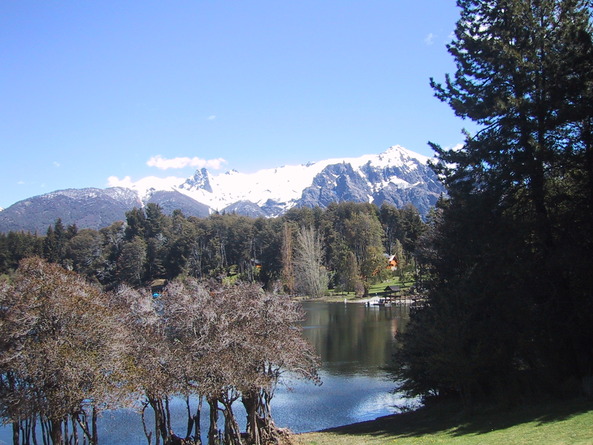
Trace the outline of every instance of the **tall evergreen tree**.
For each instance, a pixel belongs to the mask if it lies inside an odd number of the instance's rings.
[[[593,214],[591,210],[593,182],[591,131],[593,120],[593,50],[591,26],[591,2],[579,0],[457,0],[462,13],[449,49],[458,66],[454,77],[447,76],[444,85],[430,80],[438,98],[450,105],[457,115],[475,121],[481,130],[467,137],[463,149],[449,152],[433,144],[442,162],[439,169],[449,190],[450,202],[443,206],[436,227],[430,231],[432,250],[423,254],[432,267],[431,304],[411,323],[402,356],[406,366],[404,373],[413,392],[426,393],[432,390],[461,392],[468,398],[496,393],[504,387],[514,391],[526,372],[530,382],[557,382],[587,377],[593,368],[593,299],[592,260],[587,250],[593,248]],[[444,355],[443,338],[451,339],[451,355]]]

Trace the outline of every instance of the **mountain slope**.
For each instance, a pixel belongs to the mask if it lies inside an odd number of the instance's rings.
[[[65,225],[74,223],[80,228],[100,228],[125,218],[125,212],[135,207],[142,207],[148,203],[158,203],[168,215],[178,208],[186,215],[204,217],[213,212],[234,212],[254,217],[275,217],[294,207],[325,207],[333,202],[353,201],[374,203],[379,206],[385,202],[400,207],[411,202],[424,215],[445,190],[433,171],[427,165],[429,158],[395,145],[379,155],[367,155],[356,158],[332,159],[295,166],[285,166],[246,174],[233,171],[213,176],[207,169],[197,170],[193,176],[178,184],[168,179],[144,178],[127,188],[118,187],[105,189],[90,188],[62,190],[23,200],[0,212],[0,232],[22,230],[42,233],[60,217]]]
[[[57,191],[20,201],[0,212],[0,231],[24,231],[44,233],[49,226],[54,224],[57,219],[61,218],[64,225],[76,224],[80,228],[89,228],[98,229],[109,225],[115,221],[124,219],[127,210],[141,205],[138,195],[134,191],[123,188],[110,188],[104,189],[86,188],[84,189],[70,189]]]
[[[217,211],[228,211],[248,207],[254,210],[254,203],[264,216],[277,216],[293,207],[312,206],[326,206],[330,203],[346,201],[371,202],[380,205],[385,201],[400,206],[410,202],[424,215],[445,189],[427,164],[430,159],[399,146],[394,146],[379,155],[367,155],[356,158],[332,159],[296,166],[287,166],[259,171],[253,174],[244,174],[232,171],[213,177],[206,169],[198,170],[194,175],[179,186],[179,191]]]

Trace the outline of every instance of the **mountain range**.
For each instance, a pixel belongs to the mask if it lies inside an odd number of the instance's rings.
[[[0,232],[15,231],[26,231],[42,233],[60,217],[65,225],[76,224],[78,228],[98,229],[125,218],[125,212],[135,207],[142,207],[149,203],[157,203],[168,215],[178,208],[187,216],[205,217],[214,212],[233,212],[253,217],[277,217],[293,207],[327,207],[330,203],[348,201],[373,203],[379,206],[385,202],[400,207],[411,202],[424,216],[446,190],[428,165],[429,158],[399,146],[393,146],[382,153],[352,158],[330,159],[313,163],[266,169],[250,174],[240,173],[234,170],[214,176],[205,168],[197,170],[194,175],[177,184],[172,184],[153,178],[145,178],[128,187],[67,189],[29,198],[18,202],[0,212]]]

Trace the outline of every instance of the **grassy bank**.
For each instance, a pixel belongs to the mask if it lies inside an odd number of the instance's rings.
[[[456,445],[542,445],[593,444],[593,401],[571,401],[551,403],[505,410],[485,410],[469,415],[451,405],[443,405],[427,408],[414,412],[380,418],[376,420],[341,427],[321,432],[302,434],[294,437],[296,445],[334,445],[341,444],[364,445],[392,444],[405,445],[449,444]]]
[[[395,278],[374,284],[369,289],[369,296],[373,296],[382,294],[386,286],[390,286],[394,285],[400,287],[405,294],[414,283],[414,282],[410,280],[402,282],[399,277],[393,277]],[[297,298],[300,300],[305,301],[310,300],[330,302],[342,302],[345,300],[354,302],[361,299],[353,292],[343,292],[332,290],[330,290],[327,295],[319,298],[312,299],[305,297]]]

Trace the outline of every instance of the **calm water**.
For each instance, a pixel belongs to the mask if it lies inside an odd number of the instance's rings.
[[[390,308],[368,307],[362,304],[326,303],[306,302],[304,306],[307,314],[303,327],[304,336],[312,343],[322,359],[321,377],[324,384],[318,386],[305,382],[287,380],[278,389],[272,403],[272,414],[277,425],[288,428],[295,432],[306,432],[371,419],[400,411],[396,407],[411,404],[393,391],[397,386],[385,369],[391,360],[394,332],[404,327],[407,320],[406,308],[396,307]],[[146,444],[139,416],[130,410],[104,414],[101,420],[100,440],[103,444],[116,445]],[[172,426],[179,434],[184,434],[185,404],[176,400],[172,405],[172,410],[179,413],[180,423]],[[10,431],[3,427],[0,433],[0,445],[11,443]],[[237,417],[240,421],[245,416],[237,409]],[[207,410],[204,406],[203,419],[207,419]]]
[[[393,338],[398,329],[404,329],[408,314],[405,307],[380,308],[366,306],[362,304],[324,303],[309,302],[304,304],[307,316],[303,326],[304,335],[312,343],[322,359],[321,375],[323,383],[320,387],[309,383],[298,383],[291,392],[281,387],[273,401],[273,415],[276,423],[295,432],[312,431],[371,419],[400,411],[397,407],[412,403],[393,391],[398,387],[385,369],[390,363],[393,350]]]

